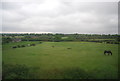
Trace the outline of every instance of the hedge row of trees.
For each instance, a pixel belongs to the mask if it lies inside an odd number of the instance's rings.
[[[109,43],[107,42],[111,43],[111,41],[115,43],[116,42],[117,44],[120,40],[120,35],[117,34],[113,35],[108,34],[110,35],[106,35],[102,34],[104,35],[94,34],[76,34],[78,33],[74,34],[51,34],[47,33],[49,34],[2,34],[2,37],[3,43],[8,43],[12,41],[12,39],[17,38],[19,38],[23,41],[50,41],[54,42],[67,41],[81,41],[96,42],[104,42]],[[62,37],[67,37],[63,39]],[[102,39],[104,40],[101,40]]]

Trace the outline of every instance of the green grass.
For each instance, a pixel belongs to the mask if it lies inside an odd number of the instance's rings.
[[[68,37],[61,37],[61,39],[68,39]]]
[[[88,39],[91,40],[99,40],[97,41],[104,40],[102,41],[106,40],[111,41],[109,40],[114,41],[116,39]]]
[[[83,73],[84,76],[82,78],[84,78],[88,76],[92,76],[89,78],[100,79],[113,79],[117,78],[118,68],[118,45],[114,44],[93,43],[89,42],[43,42],[42,44],[38,44],[35,46],[20,48],[12,49],[14,48],[10,48],[15,45],[19,45],[33,43],[33,42],[21,42],[17,43],[11,43],[3,45],[3,62],[6,64],[14,64],[25,65],[29,67],[36,67],[40,69],[37,69],[39,76],[38,78],[45,79],[49,78],[47,79],[53,78],[51,79],[58,78],[62,79],[67,78],[80,78],[78,75],[79,75],[83,76],[80,73]],[[114,53],[113,54],[112,56],[106,56],[103,54],[104,50],[110,50]],[[73,48],[71,49],[66,49],[68,48]],[[55,46],[54,48],[51,46]],[[36,42],[34,42],[34,43],[38,43]],[[76,73],[77,71],[78,73]],[[84,75],[85,74],[87,75]]]

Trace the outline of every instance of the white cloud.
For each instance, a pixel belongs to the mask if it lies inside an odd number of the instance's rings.
[[[75,32],[82,33],[117,33],[117,23],[118,23],[117,19],[118,15],[117,8],[118,7],[117,3],[113,2],[105,2],[101,3],[91,2],[81,2],[74,0],[76,1],[71,0],[73,1],[54,0],[52,2],[49,0],[40,0],[40,2],[33,2],[35,3],[27,2],[28,3],[24,2],[5,2],[4,1],[2,10],[3,14],[3,31],[6,32],[56,32],[71,33]]]
[[[118,2],[120,0],[73,0],[76,2]],[[40,2],[44,0],[42,0],[2,0],[2,2]],[[63,0],[68,2],[70,1],[74,1],[72,0]],[[51,0],[49,1],[53,1],[55,0]]]

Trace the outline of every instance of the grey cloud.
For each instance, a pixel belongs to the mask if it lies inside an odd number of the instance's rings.
[[[27,31],[34,32],[54,32],[71,33],[75,32],[82,33],[104,33],[108,34],[109,33],[114,34],[112,33],[117,33],[118,28],[117,26],[118,20],[117,22],[118,14],[117,10],[118,6],[117,3],[113,2],[90,2],[85,2],[71,1],[55,0],[52,2],[51,2],[48,0],[41,0],[41,2],[37,3],[38,2],[30,3],[9,3],[5,2],[3,5],[4,8],[2,9],[3,13],[3,32],[29,32]]]

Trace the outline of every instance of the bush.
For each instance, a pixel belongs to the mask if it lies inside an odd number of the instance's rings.
[[[25,47],[25,45],[21,45],[21,47]]]
[[[22,46],[18,45],[16,46],[19,48]]]
[[[3,68],[2,72],[3,70],[2,78],[5,79],[33,79],[37,76],[33,73],[31,73],[31,68],[26,67],[28,66],[22,65],[17,65],[19,64],[13,65],[7,64],[3,64]]]
[[[42,42],[39,42],[39,44],[42,44]]]

